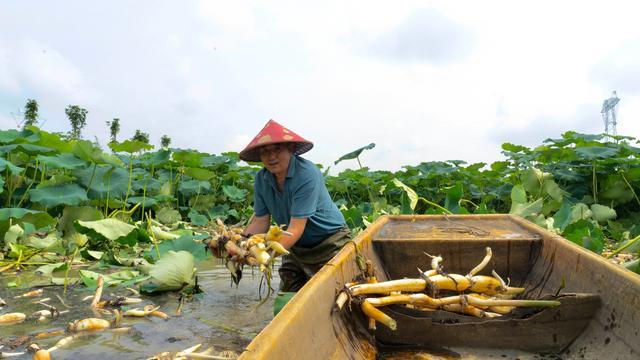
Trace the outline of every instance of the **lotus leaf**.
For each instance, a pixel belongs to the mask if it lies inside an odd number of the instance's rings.
[[[85,221],[79,220],[75,222],[75,227],[79,232],[90,236],[94,235],[98,235],[109,240],[115,241],[132,235],[137,228],[118,219],[109,218],[95,221]]]
[[[51,156],[38,155],[37,159],[48,167],[50,168],[54,168],[73,169],[83,167],[87,165],[87,162],[77,157],[71,153],[63,153]]]
[[[140,289],[144,292],[150,293],[164,291],[177,291],[194,284],[196,270],[194,256],[190,253],[186,251],[168,251],[149,269],[149,274],[151,278],[141,284]]]
[[[578,220],[578,221],[568,226],[562,235],[567,239],[581,246],[599,254],[602,253],[604,242],[604,235],[601,229],[588,220]]]
[[[29,192],[30,200],[33,202],[38,203],[46,207],[54,207],[60,205],[68,205],[75,206],[80,204],[80,203],[88,200],[85,189],[76,184],[67,183],[67,184],[51,186],[37,189],[33,189]]]
[[[188,215],[189,219],[190,219],[192,224],[196,226],[206,226],[209,221],[207,217],[203,215],[198,213],[197,211],[191,210]]]
[[[615,210],[603,205],[597,204],[592,204],[591,207],[592,215],[593,219],[601,223],[605,223],[609,220],[616,219],[617,215]]]
[[[247,195],[247,190],[238,188],[234,186],[228,185],[224,185],[223,188],[223,192],[227,198],[233,202],[239,202],[244,201]]]

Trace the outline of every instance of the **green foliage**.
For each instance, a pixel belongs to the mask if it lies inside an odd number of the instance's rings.
[[[34,253],[44,246],[78,251],[89,260],[99,258],[106,263],[131,264],[143,253],[156,252],[146,232],[146,215],[174,229],[185,226],[182,220],[191,221],[190,225],[207,226],[217,218],[227,222],[245,221],[252,215],[253,181],[258,167],[241,165],[237,153],[214,155],[186,149],[169,149],[168,144],[158,151],[143,141],[128,140],[109,143],[113,153],[107,153],[91,142],[44,131],[34,126],[25,129],[0,131],[0,241],[4,241],[5,256]],[[482,213],[510,213],[519,215],[582,246],[597,252],[619,245],[640,233],[640,198],[640,149],[632,137],[606,137],[568,132],[557,139],[548,139],[534,149],[507,143],[501,146],[506,159],[490,164],[468,164],[460,160],[426,162],[404,166],[400,171],[371,171],[366,168],[348,169],[335,176],[324,175],[327,188],[352,230],[365,228],[378,217],[385,214]],[[373,144],[344,155],[339,161],[357,158]],[[98,225],[100,221],[121,221],[113,226]],[[87,237],[70,238],[78,231]],[[174,239],[161,242],[162,250]],[[29,235],[42,228],[38,238]],[[186,248],[176,247],[171,250],[189,250],[190,242]],[[64,248],[57,245],[63,235]]]
[[[25,129],[29,126],[37,125],[38,117],[39,106],[36,100],[32,99],[28,99],[25,105],[24,115],[23,128]]]
[[[136,129],[135,133],[132,137],[131,140],[136,141],[143,142],[141,143],[149,144],[150,140],[149,134],[144,132],[139,129]]]
[[[165,149],[168,148],[171,143],[172,139],[168,136],[167,135],[163,135],[160,140],[160,143],[161,147]]]
[[[359,164],[360,164],[359,157],[361,153],[365,150],[369,150],[375,148],[375,143],[371,143],[368,145],[360,148],[349,153],[344,155],[334,162],[334,165],[336,165],[340,162],[345,160],[356,159],[357,159]]]
[[[193,255],[186,251],[170,251],[166,253],[153,265],[149,271],[150,279],[141,284],[140,290],[147,293],[166,291],[173,291],[182,290],[194,284],[195,282],[195,260]]]
[[[109,126],[110,134],[110,142],[116,142],[117,140],[117,136],[120,131],[120,120],[119,118],[115,118],[111,121],[106,121],[106,125]]]
[[[64,110],[70,122],[72,128],[69,134],[71,139],[80,139],[82,130],[86,125],[86,116],[88,112],[87,110],[76,105],[70,105]]]

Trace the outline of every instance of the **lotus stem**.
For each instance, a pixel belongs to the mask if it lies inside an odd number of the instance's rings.
[[[364,314],[371,318],[375,319],[375,321],[379,322],[386,326],[392,330],[397,330],[397,325],[396,321],[375,307],[366,299],[362,302],[361,308]]]
[[[486,266],[490,261],[492,257],[492,251],[490,247],[486,247],[486,254],[483,260],[467,274],[467,277],[471,277],[475,275],[486,267]]]
[[[349,296],[345,291],[341,291],[338,296],[336,301],[336,305],[339,310],[343,310],[341,309],[343,308],[345,303],[348,301],[349,297]]]
[[[480,318],[490,318],[499,317],[500,314],[493,313],[485,311],[473,306],[468,305],[463,307],[463,305],[459,304],[451,304],[443,306],[444,311],[445,310],[460,313],[471,315]]]
[[[422,279],[401,279],[375,283],[373,284],[359,284],[350,288],[351,293],[356,296],[358,295],[371,294],[387,294],[393,291],[414,292],[423,291],[426,285],[426,281]]]
[[[100,275],[99,274],[97,282],[98,280],[97,288],[90,306],[91,309],[96,309],[98,306],[99,301],[100,303],[101,296],[102,294],[104,281],[102,275]]]

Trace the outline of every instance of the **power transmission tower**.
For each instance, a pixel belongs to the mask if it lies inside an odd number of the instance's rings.
[[[620,100],[617,96],[616,91],[614,90],[611,97],[604,100],[602,107],[601,113],[605,128],[605,134],[610,135],[617,135],[617,131],[616,127],[617,123],[617,106]]]

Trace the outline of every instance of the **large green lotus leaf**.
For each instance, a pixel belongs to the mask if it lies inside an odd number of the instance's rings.
[[[3,171],[7,169],[13,174],[18,174],[24,171],[24,168],[17,166],[1,157],[0,158],[0,171]]]
[[[2,175],[0,175],[0,193],[1,195],[4,191],[4,183],[5,185],[4,179]]]
[[[247,195],[247,190],[238,188],[232,185],[223,185],[223,192],[228,199],[233,202],[240,202],[244,201]]]
[[[206,190],[210,190],[211,186],[210,182],[206,181],[190,180],[180,182],[178,189],[180,192],[186,196],[190,196],[194,195],[199,192],[202,192]]]
[[[191,197],[189,200],[189,204],[190,208],[199,212],[207,213],[207,212],[218,203],[218,196],[211,194],[205,194],[207,195],[202,195],[195,197]]]
[[[89,141],[85,140],[77,140],[73,145],[72,150],[73,154],[77,157],[88,162],[96,163],[98,164],[103,163],[102,150]]]
[[[0,131],[0,143],[11,143],[23,137],[24,137],[24,133],[15,129],[10,129],[8,130],[4,130]]]
[[[542,187],[543,191],[553,199],[557,201],[561,202],[565,193],[558,185],[554,180],[550,179],[545,179],[542,185]]]
[[[598,193],[598,197],[602,199],[610,200],[614,200],[620,204],[626,203],[635,199],[634,194],[621,176],[617,174],[613,174],[606,177],[604,181],[600,182],[600,186],[602,190]]]
[[[580,220],[592,219],[592,212],[586,204],[582,203],[577,203],[579,204],[574,205],[571,210],[571,219],[570,223],[574,223]]]
[[[33,189],[29,192],[30,200],[35,203],[38,203],[46,207],[54,207],[60,205],[69,205],[74,206],[78,205],[82,202],[88,200],[85,189],[76,184],[68,184],[58,185],[37,189]]]
[[[375,147],[375,143],[371,143],[367,145],[342,156],[337,160],[333,164],[336,165],[340,162],[346,160],[354,159],[358,158],[361,153],[365,150],[369,150],[374,148]]]
[[[56,150],[47,147],[30,144],[12,144],[8,145],[0,146],[0,153],[17,152],[21,152],[25,153],[29,155],[48,154],[52,154],[56,152]]]
[[[593,204],[591,207],[592,215],[593,219],[601,223],[605,223],[609,220],[616,219],[617,215],[615,210],[609,207],[603,205],[597,204]]]
[[[16,224],[15,224],[11,226],[10,226],[4,235],[5,251],[7,247],[17,243],[19,238],[24,234],[24,230],[20,225]]]
[[[57,155],[51,156],[38,155],[37,159],[42,163],[47,165],[48,168],[54,168],[73,169],[86,166],[87,162],[81,159],[70,153],[62,153]]]
[[[137,228],[120,220],[111,218],[92,221],[85,221],[79,220],[74,223],[77,231],[84,234],[90,235],[98,234],[104,238],[114,241],[124,237],[130,236]]]
[[[208,224],[209,220],[206,216],[203,215],[198,213],[197,211],[191,210],[188,215],[189,218],[192,224],[196,226],[205,226]]]
[[[210,179],[214,177],[215,173],[211,171],[205,169],[199,168],[192,168],[190,167],[185,169],[185,174],[197,180],[205,181]]]
[[[63,174],[55,174],[50,178],[39,183],[36,187],[37,188],[44,188],[53,186],[60,185],[72,182],[75,180],[74,178]]]
[[[22,240],[22,244],[33,248],[40,249],[44,250],[52,247],[61,245],[61,240],[58,236],[55,231],[50,233],[46,236],[42,238],[34,234],[31,234]]]
[[[602,253],[604,242],[604,235],[601,229],[588,220],[580,220],[568,226],[563,233],[563,236],[567,239],[583,247],[599,254]]]
[[[566,227],[570,224],[571,220],[571,205],[566,199],[560,207],[560,209],[555,213],[553,217],[554,221],[554,227],[560,230],[560,232],[564,231]]]
[[[411,188],[396,178],[395,177],[392,181],[395,186],[403,190],[407,197],[409,201],[409,206],[411,210],[414,210],[417,204],[419,197],[417,193]]]
[[[158,167],[168,163],[171,158],[171,150],[161,149],[155,152],[146,154],[145,155],[142,160],[143,164],[148,167],[153,166]]]
[[[140,272],[131,270],[124,270],[116,272],[109,274],[102,274],[95,272],[87,270],[79,270],[78,274],[85,285],[90,290],[96,290],[99,276],[102,275],[104,285],[108,287],[109,286],[121,284],[121,283],[134,280],[142,281],[147,278],[141,276]]]
[[[521,145],[517,145],[510,143],[503,143],[501,147],[502,147],[503,150],[515,153],[522,152],[529,152],[529,148]]]
[[[542,211],[543,200],[541,198],[529,203],[512,203],[512,208],[511,206],[510,214],[518,215],[525,218],[539,213]]]
[[[45,131],[39,129],[39,134],[40,138],[36,144],[39,145],[57,150],[61,153],[71,152],[73,147],[73,142],[66,141],[61,139],[59,135],[54,133],[49,133]]]
[[[141,197],[131,197],[127,199],[127,203],[132,205],[139,204],[145,207],[146,208],[150,208],[156,205],[157,205],[157,201],[153,198],[139,196]]]
[[[140,291],[150,293],[164,291],[177,291],[193,284],[196,272],[194,255],[186,251],[167,251],[149,270],[150,279],[141,284]]]
[[[543,214],[547,217],[551,216],[552,213],[554,213],[559,210],[562,204],[561,202],[553,199],[548,199],[547,201],[543,201],[542,214]]]
[[[177,162],[185,165],[191,167],[202,167],[202,159],[207,156],[207,154],[198,152],[193,150],[178,150],[172,153],[172,159]]]
[[[115,167],[123,167],[124,163],[117,155],[113,154],[106,153],[102,153],[101,158],[102,159],[100,163],[106,164]]]
[[[150,150],[154,148],[154,146],[144,142],[136,140],[126,140],[123,142],[113,142],[109,143],[109,147],[115,152],[126,152],[131,154],[145,150]]]
[[[412,202],[407,192],[402,192],[400,198],[400,213],[404,215],[410,214],[414,214],[414,209],[411,208],[411,204]],[[434,209],[429,209],[430,212]]]
[[[167,241],[163,241],[158,245],[158,249],[162,258],[162,256],[170,251],[186,251],[193,255],[196,260],[199,261],[206,260],[212,256],[207,250],[207,248],[202,241],[197,239],[196,236],[188,234],[182,234],[178,239]],[[156,260],[158,259],[155,247],[152,247],[145,255]]]
[[[152,192],[158,192],[165,183],[161,181],[156,179],[150,178],[152,176],[148,175],[144,178],[132,181],[132,190],[137,191],[143,191],[146,187],[146,192],[148,196]]]
[[[445,201],[445,208],[455,214],[460,213],[462,208],[459,203],[462,198],[463,194],[463,188],[461,183],[457,182],[455,186],[445,189],[446,194]]]
[[[215,167],[219,165],[227,165],[230,163],[235,162],[229,156],[221,155],[219,156],[211,155],[203,158],[202,161],[205,167]]]
[[[491,170],[498,173],[501,173],[506,170],[509,166],[509,162],[505,161],[496,161],[490,165]]]
[[[53,272],[66,270],[68,266],[68,262],[59,262],[57,263],[49,264],[38,267],[35,271],[36,272],[46,276],[52,276]]]
[[[574,131],[568,131],[564,133],[563,132],[562,137],[565,139],[570,140],[576,143],[588,143],[598,141],[602,139],[604,135],[594,134],[586,134],[578,133]]]
[[[41,211],[31,210],[32,209],[18,208],[0,208],[0,221],[7,220],[11,218],[18,219],[22,219],[25,215],[29,214],[33,214],[42,213]]]
[[[363,215],[360,209],[356,207],[347,208],[343,206],[340,209],[345,219],[347,225],[351,228],[364,228]]]
[[[162,208],[156,212],[156,216],[157,220],[163,224],[168,225],[174,224],[182,220],[182,216],[181,216],[180,212],[174,209],[168,208],[164,207],[166,208]]]
[[[77,177],[80,184],[90,189],[90,197],[99,199],[106,198],[108,193],[110,198],[123,198],[127,191],[129,174],[124,168],[118,167],[114,167],[107,165],[98,165],[92,178],[93,168],[77,169],[72,173]]]
[[[640,167],[636,167],[628,169],[624,172],[624,174],[625,178],[629,181],[631,181],[640,179]]]
[[[579,182],[583,180],[584,176],[579,174],[572,170],[564,168],[559,168],[561,169],[554,169],[553,172],[554,177],[556,177],[560,180],[574,182]],[[567,166],[569,165],[564,165]]]
[[[230,208],[228,204],[222,204],[214,207],[209,210],[209,218],[214,219],[218,218],[223,221],[228,220],[226,219],[230,216],[229,215]]]
[[[512,204],[523,204],[527,202],[527,196],[523,186],[521,185],[514,185],[511,191],[511,198]]]
[[[540,192],[541,187],[544,180],[550,174],[544,174],[541,170],[534,168],[530,168],[521,172],[520,180],[521,178],[522,185],[526,192],[533,195],[537,197]]]
[[[93,221],[102,219],[103,215],[101,211],[94,207],[89,206],[79,207],[74,207],[68,206],[63,209],[63,213],[59,221],[59,225],[58,227],[62,232],[65,237],[77,232],[74,225],[75,221],[79,220],[86,221]]]
[[[618,150],[613,148],[596,146],[588,146],[584,147],[579,147],[575,149],[575,152],[581,156],[584,159],[589,161],[599,159],[603,159],[612,157],[616,156]]]

